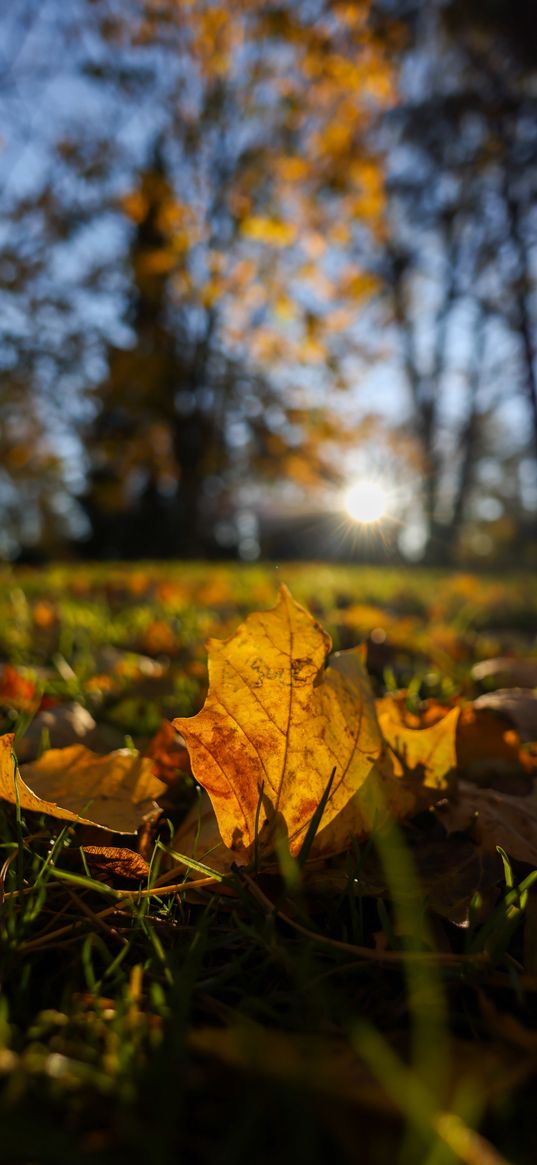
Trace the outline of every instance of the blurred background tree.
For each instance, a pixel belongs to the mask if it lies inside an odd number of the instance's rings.
[[[264,549],[263,514],[271,517],[273,553],[292,552],[295,516],[302,522],[304,552],[320,552],[319,525],[338,527],[343,487],[356,476],[383,478],[392,502],[389,549],[433,562],[533,560],[537,509],[537,385],[535,363],[536,71],[530,0],[371,0],[282,0],[278,3],[154,0],[29,0],[3,15],[0,46],[6,63],[0,88],[4,133],[0,211],[0,330],[3,553],[41,542],[47,554],[68,543],[98,557],[237,553],[251,559]],[[345,534],[332,540],[334,554],[356,552]],[[274,538],[274,522],[288,514],[286,538]]]
[[[122,291],[120,340],[102,335],[106,372],[90,393],[96,416],[81,429],[88,463],[83,508],[91,523],[90,549],[97,554],[201,553],[215,545],[215,527],[228,538],[238,494],[254,478],[291,479],[308,488],[340,476],[334,449],[352,436],[342,403],[331,404],[326,391],[346,387],[341,359],[359,303],[375,286],[365,264],[372,241],[382,231],[383,199],[382,167],[367,141],[375,117],[393,98],[392,68],[385,43],[368,23],[368,3],[265,3],[255,0],[224,5],[205,0],[190,4],[78,2],[76,26],[84,35],[74,47],[64,29],[75,72],[106,98],[107,121],[132,117],[129,133],[118,134],[111,151],[107,123],[79,109],[51,145],[56,165],[64,167],[61,222],[72,243],[97,231],[114,214],[123,218]],[[97,297],[119,260],[112,252],[109,263],[81,265],[81,283]],[[102,142],[104,160],[94,166]]]
[[[537,54],[530,30],[534,16],[527,1],[449,2],[442,4],[393,4],[408,29],[397,107],[384,120],[384,146],[387,163],[388,219],[387,242],[380,259],[395,348],[408,398],[406,429],[416,446],[421,463],[422,548],[427,561],[444,563],[475,552],[486,559],[493,549],[492,533],[502,515],[508,528],[524,530],[527,550],[535,546],[537,430],[535,259],[537,192]],[[506,463],[512,496],[505,498]]]

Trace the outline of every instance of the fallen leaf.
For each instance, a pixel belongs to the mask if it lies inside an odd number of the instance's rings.
[[[481,902],[480,917],[484,917],[494,908],[497,897],[498,866],[496,853],[492,855],[481,850],[467,837],[461,836],[418,840],[410,850],[415,866],[420,888],[425,896],[428,908],[458,926],[467,926],[471,905],[476,891],[480,892]]]
[[[320,828],[312,844],[308,865],[338,854],[349,846],[354,838],[360,839],[369,834],[373,828],[384,825],[387,819],[400,819],[410,815],[416,808],[416,795],[401,781],[374,767],[357,792],[327,827]],[[215,812],[208,794],[203,790],[200,798],[192,807],[176,832],[171,847],[177,853],[201,862],[219,873],[228,873],[238,860],[237,852],[227,847],[222,840]]]
[[[527,688],[537,687],[537,659],[517,659],[507,656],[483,660],[472,667],[472,677],[477,683],[485,684],[489,687],[496,688],[516,687]]]
[[[53,749],[45,752],[39,761],[25,765],[18,771],[13,759],[14,734],[8,734],[0,738],[0,797],[13,804],[19,803],[22,809],[47,814],[58,819],[91,825],[123,833],[134,833],[146,813],[152,808],[154,801],[166,787],[152,775],[152,762],[124,748],[101,758],[80,744],[64,749]],[[85,815],[90,810],[92,817]]]
[[[517,777],[524,782],[537,771],[537,754],[530,749],[522,747],[521,740],[504,706],[501,716],[499,704],[494,707],[488,705],[501,693],[491,693],[461,708],[456,727],[455,744],[457,776],[484,784],[490,784],[499,780],[513,782]],[[435,701],[425,701],[418,711],[412,711],[407,707],[405,695],[389,696],[376,701],[377,713],[389,744],[396,729],[390,726],[392,721],[409,729],[426,730],[446,721],[451,709]],[[520,693],[523,699],[533,700],[529,693]],[[415,736],[416,745],[420,737]],[[440,736],[443,730],[438,728]]]
[[[250,615],[229,640],[209,640],[209,692],[203,708],[194,718],[178,718],[173,723],[186,741],[195,777],[210,795],[224,844],[244,856],[254,843],[257,821],[262,842],[267,849],[277,825],[287,833],[292,853],[298,851],[309,823],[321,799],[333,770],[335,775],[323,817],[324,826],[333,821],[367,779],[381,750],[381,739],[368,687],[362,680],[345,674],[345,669],[324,666],[332,641],[304,608],[297,604],[284,586],[274,610]]]
[[[503,784],[508,792],[521,791],[508,788],[517,781],[523,784],[537,774],[537,755],[528,748],[524,748],[518,733],[505,718],[488,706],[482,707],[479,700],[462,709],[457,732],[457,752],[459,776],[480,784]]]
[[[433,700],[426,700],[421,702],[418,710],[411,709],[408,705],[406,691],[402,690],[396,694],[383,696],[375,701],[377,714],[389,716],[407,728],[420,729],[431,727],[445,718],[451,707]]]
[[[425,899],[429,909],[460,926],[466,923],[470,903],[476,890],[485,895],[498,881],[498,866],[482,854],[471,840],[465,836],[425,838],[417,834],[409,849],[417,877],[418,898],[415,910],[421,909]],[[383,865],[375,847],[363,855],[356,877],[350,873],[347,860],[338,863],[305,865],[304,870],[304,885],[306,892],[314,896],[333,897],[350,891],[358,897],[390,897],[390,892]]]
[[[529,796],[515,796],[490,788],[483,788],[462,780],[459,784],[456,800],[443,802],[436,807],[436,813],[448,832],[464,831],[472,826],[472,837],[485,852],[496,853],[496,846],[501,846],[511,858],[537,866],[537,785]]]
[[[150,866],[140,854],[126,847],[91,846],[85,845],[82,849],[92,874],[104,874],[108,877],[115,876],[130,880],[147,880]]]
[[[517,730],[522,741],[527,742],[537,741],[537,698],[529,689],[521,687],[503,688],[490,693],[484,694],[476,699],[473,706],[478,710],[488,709],[509,720]]]
[[[400,703],[388,697],[376,701],[378,719],[383,738],[388,747],[394,775],[400,778],[413,778],[418,793],[420,787],[445,793],[452,783],[457,767],[456,734],[460,713],[459,707],[451,709],[435,723],[426,728],[410,728],[405,725]]]
[[[361,839],[369,835],[374,828],[380,828],[393,819],[400,820],[412,815],[420,808],[419,782],[394,775],[388,755],[384,751],[357,791],[336,817],[325,826],[321,825],[311,848],[311,858],[316,860],[336,855],[351,845],[353,838]],[[430,797],[423,802],[428,805]]]
[[[188,752],[183,741],[173,726],[169,721],[163,720],[159,728],[145,749],[145,755],[151,758],[154,774],[166,784],[171,784],[182,774],[190,774],[190,762]]]
[[[10,733],[0,737],[0,799],[7,801],[12,804],[19,804],[22,810],[30,810],[34,812],[45,813],[63,820],[74,821],[92,825],[94,822],[37,796],[27,785],[21,776],[13,753],[14,741],[14,734]]]
[[[46,630],[58,623],[58,612],[55,606],[45,600],[40,600],[33,604],[32,613],[32,619],[35,627],[41,630]]]
[[[153,620],[144,632],[141,643],[144,653],[151,657],[160,655],[173,656],[177,655],[180,646],[177,637],[167,622],[163,619],[156,619]]]

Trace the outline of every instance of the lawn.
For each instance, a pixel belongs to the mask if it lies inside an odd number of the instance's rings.
[[[117,748],[144,759],[166,788],[160,805],[135,832],[106,832],[0,800],[2,919],[0,961],[0,1160],[3,1165],[146,1162],[295,1163],[353,1162],[438,1165],[530,1165],[534,1160],[533,1108],[537,1047],[537,945],[532,853],[537,845],[537,818],[533,795],[537,758],[527,726],[535,677],[527,690],[524,725],[511,708],[475,710],[473,701],[491,689],[520,688],[520,665],[537,668],[537,589],[529,575],[497,577],[310,564],[297,566],[169,565],[52,566],[42,570],[4,568],[0,575],[0,733],[12,733],[23,775],[55,749],[83,744],[105,758]],[[400,822],[372,829],[326,860],[293,859],[280,848],[272,864],[213,868],[210,857],[181,869],[174,838],[201,795],[185,752],[168,721],[197,714],[207,696],[207,638],[230,638],[248,613],[273,608],[282,582],[329,632],[335,652],[366,643],[369,680],[378,708],[395,707],[406,730],[433,731],[453,709],[460,709],[454,784],[420,801]],[[475,666],[498,659],[487,675]]]

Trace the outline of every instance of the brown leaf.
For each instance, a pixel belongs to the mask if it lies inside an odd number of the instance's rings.
[[[105,874],[108,878],[113,876],[131,880],[146,880],[149,873],[149,865],[140,854],[126,847],[87,846],[82,847],[92,874]]]
[[[375,828],[381,827],[394,818],[398,820],[412,815],[419,807],[418,789],[403,777],[395,776],[385,753],[366,777],[361,786],[336,817],[326,826],[321,827],[314,840],[311,851],[312,859],[326,858],[340,853],[351,844],[353,838],[363,839]]]
[[[489,709],[511,722],[517,730],[522,741],[527,742],[537,741],[537,698],[529,689],[517,687],[500,689],[494,692],[484,694],[476,699],[473,706],[477,710]]]
[[[521,791],[507,787],[517,779],[529,780],[537,772],[537,756],[528,749],[521,747],[521,740],[516,730],[492,709],[479,707],[477,702],[462,709],[457,732],[457,748],[458,768],[461,776],[480,784],[507,783],[506,792]]]
[[[537,659],[517,659],[506,656],[484,660],[475,665],[472,669],[472,677],[476,682],[485,684],[489,687],[500,689],[509,687],[532,688],[537,687]]]
[[[467,924],[469,907],[476,890],[480,891],[487,908],[495,904],[496,894],[492,892],[498,881],[499,866],[492,856],[482,853],[470,839],[464,836],[436,838],[413,837],[409,851],[416,871],[418,892],[427,901],[427,908],[457,925]],[[382,862],[373,847],[362,859],[358,879],[349,884],[349,870],[346,863],[314,864],[304,866],[305,890],[312,894],[332,897],[352,890],[357,897],[370,897],[389,896],[390,892]],[[422,908],[417,901],[416,908]]]
[[[456,766],[458,775],[478,783],[489,784],[499,780],[512,782],[516,778],[522,778],[522,783],[536,772],[537,765],[537,753],[528,748],[522,747],[519,735],[506,716],[498,714],[499,709],[488,706],[489,696],[485,696],[461,708],[456,728]],[[425,701],[418,711],[410,711],[403,694],[393,697],[386,697],[376,702],[377,712],[381,718],[386,714],[407,728],[418,729],[431,728],[445,720],[451,709],[435,701]],[[492,693],[489,699],[494,700],[500,693]],[[390,740],[390,731],[388,726],[386,739]],[[516,792],[520,789],[506,790]]]
[[[190,762],[188,752],[181,738],[173,726],[169,721],[163,720],[158,730],[146,747],[145,755],[152,760],[154,774],[167,785],[173,783],[180,774],[190,774]]]
[[[472,835],[484,851],[493,853],[500,845],[511,858],[537,866],[537,785],[529,796],[513,796],[491,788],[482,788],[461,780],[456,800],[441,803],[436,810],[440,821],[449,832],[466,830],[475,822]]]

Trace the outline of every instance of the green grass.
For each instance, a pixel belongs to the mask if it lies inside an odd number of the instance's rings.
[[[143,883],[107,879],[84,866],[81,830],[0,803],[0,860],[3,889],[0,961],[0,1165],[147,1162],[311,1163],[364,1161],[369,1165],[443,1165],[460,1160],[486,1165],[479,1132],[513,1165],[530,1165],[534,1159],[532,1079],[537,1049],[535,972],[527,967],[532,906],[532,872],[500,859],[492,901],[484,912],[475,894],[467,926],[461,929],[439,906],[438,881],[446,895],[448,845],[437,822],[424,813],[397,831],[377,834],[331,866],[323,881],[296,863],[273,875],[236,872],[214,886],[166,892],[160,881],[171,828],[164,819],[154,844],[150,878]],[[338,649],[380,630],[370,658],[377,692],[392,684],[413,686],[413,699],[472,695],[471,663],[505,652],[532,653],[537,629],[537,598],[533,581],[320,566],[238,568],[195,564],[165,566],[55,567],[40,572],[3,570],[0,598],[0,653],[49,700],[82,702],[105,730],[143,746],[163,718],[194,713],[202,703],[206,686],[204,640],[210,634],[230,634],[246,611],[273,605],[280,580],[327,625]],[[30,713],[4,696],[2,730],[23,729]],[[431,876],[431,852],[438,857],[439,879]]]

